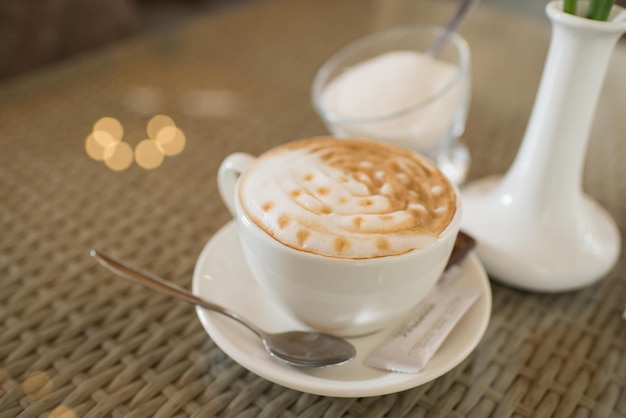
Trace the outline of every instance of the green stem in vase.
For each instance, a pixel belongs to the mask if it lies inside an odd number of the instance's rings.
[[[577,8],[578,0],[565,0],[564,3],[564,12],[575,15],[577,14]]]
[[[587,18],[595,20],[605,21],[607,20],[615,1],[616,0],[590,0],[587,14]],[[578,0],[564,0],[564,4],[563,8],[564,12],[576,15],[577,13],[577,8]]]
[[[588,14],[588,18],[596,20],[606,21],[607,20],[615,0],[591,0],[590,6]]]
[[[598,7],[598,4],[600,0],[590,0],[589,2],[589,6],[587,11],[587,15],[586,17],[592,20],[595,13],[595,11]]]

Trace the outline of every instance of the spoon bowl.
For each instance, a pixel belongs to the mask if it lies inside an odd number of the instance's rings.
[[[261,339],[265,348],[270,355],[292,366],[305,367],[323,367],[342,364],[348,362],[356,356],[356,348],[346,340],[336,336],[324,333],[311,331],[291,331],[280,333],[270,333],[263,330],[236,312],[198,297],[189,291],[148,272],[139,269],[100,251],[91,250],[90,255],[100,264],[116,274],[131,281],[138,283],[153,290],[169,295],[184,301],[224,315],[238,322],[248,328]]]

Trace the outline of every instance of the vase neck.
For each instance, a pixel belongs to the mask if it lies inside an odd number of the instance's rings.
[[[508,190],[516,190],[514,198],[526,199],[541,211],[553,211],[556,217],[569,209],[582,194],[582,172],[588,139],[598,98],[610,59],[617,40],[626,30],[626,23],[599,22],[564,13],[558,9],[560,2],[548,3],[546,10],[552,24],[552,34],[547,58],[535,102],[519,152],[503,183]]]

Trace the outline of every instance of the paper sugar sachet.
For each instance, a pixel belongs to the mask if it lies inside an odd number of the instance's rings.
[[[480,295],[480,289],[471,287],[458,280],[461,273],[460,267],[453,267],[444,274],[437,285],[433,289],[410,314],[404,326],[389,340],[384,343],[365,360],[365,364],[372,367],[389,371],[408,373],[417,373],[421,371],[438,349],[454,327]]]

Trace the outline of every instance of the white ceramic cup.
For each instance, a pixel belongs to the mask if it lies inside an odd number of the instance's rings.
[[[442,273],[451,253],[459,228],[461,215],[459,191],[452,185],[456,195],[456,210],[451,222],[432,245],[399,255],[364,259],[351,259],[330,257],[297,250],[281,243],[257,226],[242,207],[238,194],[239,180],[243,172],[251,167],[256,157],[242,153],[235,153],[227,157],[220,166],[218,174],[218,186],[223,201],[236,220],[244,256],[252,274],[262,288],[270,294],[299,320],[314,329],[339,335],[350,336],[366,334],[380,329],[407,314],[432,288]]]

